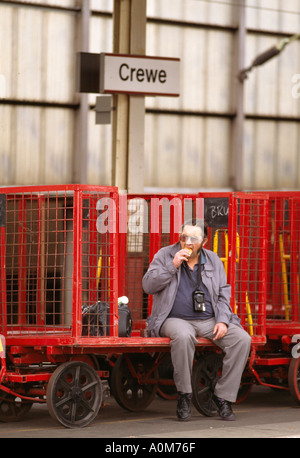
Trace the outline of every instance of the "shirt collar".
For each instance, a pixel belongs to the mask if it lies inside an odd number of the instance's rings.
[[[207,258],[203,250],[201,250],[201,264],[205,264],[207,262]]]

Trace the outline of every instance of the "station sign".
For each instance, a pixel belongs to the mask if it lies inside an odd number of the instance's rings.
[[[171,58],[129,55],[120,54],[100,53],[100,93],[120,93],[159,96],[179,96],[180,74],[180,59],[176,58]]]

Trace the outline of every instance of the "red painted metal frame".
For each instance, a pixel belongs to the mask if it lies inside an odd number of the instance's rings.
[[[89,191],[93,189],[99,191],[99,187],[80,187],[75,186],[68,186],[52,187],[56,191],[63,191],[70,190],[76,192],[76,203],[74,207],[74,247],[73,316],[73,323],[71,336],[63,327],[61,335],[52,336],[47,334],[41,337],[52,345],[55,341],[59,345],[65,344],[95,345],[95,339],[86,338],[82,339],[81,332],[81,308],[77,305],[81,303],[82,287],[81,271],[82,267],[82,253],[78,247],[82,239],[82,203],[85,190]],[[261,208],[261,219],[266,213],[266,194],[249,193],[251,194],[239,193],[235,194],[225,193],[230,199],[230,211],[231,215],[229,239],[231,255],[229,262],[229,270],[228,277],[233,289],[233,298],[236,287],[236,263],[232,260],[236,260],[236,247],[237,219],[239,212],[237,204],[239,198],[244,208],[239,225],[247,227],[247,202],[263,200],[264,204]],[[112,237],[109,256],[111,260],[111,271],[115,273],[110,278],[111,303],[116,304],[119,289],[125,289],[124,276],[118,274],[126,265],[127,258],[126,253],[126,233],[120,234],[116,233]],[[21,324],[24,324],[24,284],[24,276],[23,272],[26,253],[24,238],[26,231],[26,219],[24,215],[26,206],[25,199],[19,201],[21,229],[19,235],[19,256],[20,260],[19,291],[19,313],[21,317]],[[261,289],[260,294],[262,307],[258,323],[258,333],[253,337],[253,341],[262,343],[265,335],[265,311],[266,279],[262,278],[260,285]],[[255,248],[260,250],[260,262],[262,266],[262,276],[266,271],[266,245],[267,237],[265,220],[262,225],[263,231],[261,235],[260,245]],[[166,198],[170,200],[175,197],[179,199],[211,196],[213,197],[224,196],[224,193],[205,193],[191,196],[174,194],[175,195],[140,196],[144,198]],[[160,225],[150,239],[150,261],[161,245],[161,219]],[[3,188],[3,192],[34,192],[41,194],[42,190],[51,190],[51,187],[22,187],[18,188]],[[118,333],[118,312],[115,304],[111,317],[111,325],[113,332],[111,337],[115,337],[121,343],[117,337]],[[31,338],[35,344],[41,340],[38,336],[20,335],[7,337],[17,339],[29,345]],[[97,253],[95,249],[95,235],[91,234],[90,253],[90,258],[97,258]],[[297,201],[294,196],[291,223],[292,230],[296,232],[297,224],[294,207]],[[170,243],[175,243],[177,235],[174,230],[173,218],[171,218],[171,230]],[[5,303],[5,279],[2,268],[2,278],[3,288],[1,289],[2,303]],[[294,256],[292,263],[292,275],[297,275],[297,261]],[[44,325],[43,310],[41,309],[38,314],[38,324]],[[96,220],[95,206],[92,204],[90,219]],[[293,323],[298,319],[299,310],[293,310]],[[118,191],[113,189],[113,199],[118,204]],[[43,200],[38,198],[39,212],[42,213]],[[294,281],[292,295],[296,298],[298,293]],[[2,254],[1,258],[3,264],[5,247],[2,241],[1,248]],[[242,270],[242,285],[246,283],[245,275],[246,270]],[[89,298],[92,302],[95,298],[92,287]],[[281,331],[286,332],[287,324],[283,322]],[[3,241],[5,236],[2,227],[1,232]],[[293,324],[293,332],[297,329],[297,325]],[[240,302],[245,304],[245,299],[241,298]],[[39,240],[39,251],[42,245]],[[103,191],[107,191],[107,187],[103,187]],[[103,340],[97,344],[102,346]],[[149,313],[151,310],[151,302],[150,300]],[[143,345],[147,342],[143,339]],[[126,345],[130,345],[126,339]]]
[[[237,265],[236,267],[236,257],[237,223],[239,216],[238,199],[242,199],[244,207],[252,202],[256,202],[259,209],[258,217],[261,222],[261,229],[260,234],[262,242],[256,248],[260,250],[260,254],[261,276],[259,284],[259,294],[261,303],[256,332],[252,339],[253,343],[258,344],[264,343],[266,339],[265,334],[265,315],[266,293],[265,289],[266,255],[266,232],[267,204],[268,198],[267,194],[255,194],[241,193],[237,194],[227,193],[200,193],[196,195],[181,195],[177,194],[167,195],[140,195],[128,196],[129,199],[134,198],[151,199],[151,209],[156,210],[156,214],[160,218],[156,221],[155,230],[151,234],[149,245],[149,264],[154,255],[162,245],[162,227],[161,202],[164,198],[170,201],[177,199],[176,203],[181,203],[182,216],[184,212],[184,203],[185,199],[192,199],[194,208],[197,206],[198,211],[197,215],[204,213],[203,204],[203,199],[207,197],[228,197],[230,209],[229,225],[231,229],[229,236],[229,252],[231,255],[228,260],[229,268],[228,278],[232,286],[232,310],[234,307],[234,303]],[[175,232],[173,214],[171,214],[170,221],[170,235],[168,241],[169,245],[178,241],[178,227]],[[125,279],[127,264],[124,262],[120,267],[120,285],[127,285]],[[121,244],[122,258],[127,260],[126,253],[126,234],[120,234]],[[151,314],[152,302],[151,295],[148,299],[148,314]],[[240,303],[245,304],[245,297]],[[172,207],[176,211],[178,212],[178,208]],[[245,209],[245,217],[247,217],[247,213]]]
[[[86,193],[97,192],[109,193],[117,206],[116,217],[118,212],[118,188],[110,187],[75,185],[58,186],[33,186],[1,188],[1,193],[18,195],[19,199],[19,226],[18,255],[19,259],[18,276],[18,314],[20,318],[17,325],[13,326],[13,333],[9,331],[6,319],[6,312],[7,305],[6,292],[5,233],[5,228],[1,227],[1,316],[0,331],[5,336],[7,347],[16,344],[26,347],[44,346],[92,346],[99,345],[100,340],[93,338],[82,338],[81,330],[82,313],[81,309],[82,299],[82,244],[82,201]],[[53,333],[51,325],[45,327],[43,310],[39,307],[37,315],[37,323],[32,334],[26,323],[26,234],[26,196],[31,196],[38,201],[38,214],[41,214],[44,197],[42,193],[63,193],[74,192],[73,237],[73,271],[72,304],[72,321],[71,326],[60,326],[60,332]],[[109,248],[109,255],[111,259],[110,269],[111,273],[110,283],[112,336],[118,336],[118,306],[117,302],[118,296],[118,232],[111,234],[111,242]],[[38,254],[41,249],[41,241],[39,237],[38,246]],[[39,222],[39,234],[41,229],[42,218]],[[38,271],[42,268],[39,262]]]
[[[231,216],[230,225],[230,247],[231,255],[229,265],[229,271],[228,280],[232,287],[231,306],[234,310],[234,301],[236,296],[237,286],[237,278],[236,274],[237,270],[237,261],[238,256],[237,249],[238,218],[240,218],[239,224],[243,232],[239,235],[243,241],[243,245],[244,255],[239,262],[239,269],[241,273],[241,286],[238,292],[238,302],[242,305],[241,321],[245,327],[246,307],[246,298],[249,270],[247,267],[247,261],[249,254],[249,241],[248,232],[250,211],[249,206],[250,203],[256,202],[260,211],[258,217],[262,221],[261,225],[262,229],[260,233],[261,238],[254,248],[259,251],[261,279],[258,283],[259,287],[259,312],[255,335],[252,336],[252,344],[264,343],[266,338],[265,318],[266,310],[266,278],[267,266],[266,262],[267,258],[266,247],[266,225],[268,196],[264,194],[240,193],[234,193],[230,199]]]
[[[103,354],[118,355],[128,352],[153,352],[169,351],[169,339],[144,337],[139,332],[145,325],[145,319],[136,322],[133,334],[130,338],[118,337],[118,296],[127,293],[128,283],[125,275],[129,259],[127,248],[127,234],[124,229],[124,202],[120,205],[121,200],[117,188],[79,185],[62,185],[58,186],[38,186],[2,188],[1,192],[9,196],[13,194],[19,195],[18,255],[19,259],[18,274],[18,311],[20,318],[19,324],[13,327],[13,334],[9,329],[6,312],[7,302],[6,287],[5,228],[0,226],[0,280],[1,288],[0,333],[4,335],[11,356],[18,365],[42,362],[46,360],[54,363],[61,362],[73,355]],[[300,192],[296,193],[201,193],[193,195],[184,195],[178,194],[126,196],[126,200],[135,197],[151,200],[150,212],[156,212],[159,216],[153,233],[149,234],[149,263],[164,241],[162,235],[162,219],[160,199],[164,198],[174,204],[171,209],[169,244],[174,243],[178,240],[178,229],[175,224],[176,216],[181,212],[182,220],[184,215],[183,200],[189,198],[198,209],[198,213],[203,213],[203,198],[208,197],[229,197],[229,213],[228,236],[229,240],[228,280],[232,287],[232,310],[235,306],[235,298],[238,298],[243,325],[249,327],[246,318],[246,289],[251,299],[257,294],[254,332],[252,336],[253,350],[250,363],[251,370],[260,383],[259,373],[253,367],[287,365],[290,359],[288,354],[274,357],[269,354],[273,342],[280,343],[285,348],[289,348],[293,334],[300,334],[299,314],[299,282],[300,268],[299,254],[300,242]],[[45,316],[45,305],[42,300],[43,267],[42,263],[44,211],[45,198],[43,193],[72,192],[74,197],[73,218],[73,252],[72,321],[70,326],[62,325],[54,333],[50,325],[46,325]],[[105,254],[109,260],[109,274],[106,280],[109,286],[110,318],[110,336],[104,337],[82,336],[83,256],[83,239],[86,234],[83,225],[84,200],[88,200],[90,225],[96,226],[97,216],[97,193],[108,193],[115,205],[115,222],[117,230],[111,233],[105,243]],[[266,311],[268,288],[268,219],[270,200],[278,199],[281,219],[284,211],[283,198],[288,199],[290,204],[290,214],[289,229],[294,236],[291,240],[291,302],[298,305],[291,310],[291,320],[269,320]],[[30,334],[30,328],[26,323],[26,235],[27,231],[26,210],[26,197],[29,193],[37,200],[38,226],[37,257],[38,255],[37,276],[37,320],[34,334]],[[88,297],[88,303],[96,302],[98,243],[96,230],[91,231],[89,226],[88,262],[91,270]],[[2,354],[1,361],[0,384],[5,375],[9,381],[14,382],[33,380],[48,380],[49,373],[23,374],[6,371],[5,360]],[[251,248],[248,235],[251,211],[259,224],[256,231]],[[238,252],[237,237],[238,229],[243,243],[243,258],[237,263]],[[251,252],[259,253],[259,270],[249,272],[249,263],[258,261]],[[214,344],[204,339],[198,339],[198,349],[214,348]],[[152,302],[151,296],[148,300],[148,315],[151,311]],[[275,236],[279,235],[279,227],[275,226]]]
[[[7,317],[5,312],[6,310],[6,272],[5,249],[5,228],[0,226],[0,297],[2,305],[0,311],[0,319],[1,317],[0,326],[0,333],[4,334],[6,330],[7,326]]]
[[[273,305],[278,308],[278,314],[280,314],[280,308],[285,300],[281,289],[282,281],[281,276],[282,276],[278,242],[280,234],[286,232],[290,240],[290,245],[289,249],[290,253],[290,299],[292,306],[290,320],[285,320],[283,313],[281,318],[275,319],[267,315],[266,320],[267,335],[280,338],[284,338],[289,335],[289,341],[293,335],[300,333],[300,235],[300,192],[269,192],[269,215],[271,215],[271,206],[274,206],[275,219],[268,224],[273,223],[274,250],[272,252],[271,263],[272,261],[275,274],[275,279],[273,288],[269,293],[270,298]],[[285,203],[289,204],[288,211],[289,219],[286,218],[286,212]],[[270,244],[270,232],[267,239]]]

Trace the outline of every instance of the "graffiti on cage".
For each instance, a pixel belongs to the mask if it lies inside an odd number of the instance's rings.
[[[292,88],[292,96],[295,100],[296,99],[300,98],[300,74],[294,74],[291,80],[293,84],[294,83],[295,83]]]
[[[228,226],[229,206],[229,197],[215,197],[211,198],[204,198],[204,218],[207,224],[212,227],[219,228],[226,227]]]
[[[296,345],[294,345],[291,351],[293,358],[297,358],[296,359],[300,357],[300,334],[295,334],[297,335],[292,336],[292,343],[295,343],[296,341]]]

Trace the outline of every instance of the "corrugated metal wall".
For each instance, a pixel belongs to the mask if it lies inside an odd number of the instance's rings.
[[[251,73],[245,85],[245,111],[246,115],[245,130],[245,160],[244,179],[245,187],[253,189],[268,188],[299,189],[300,185],[300,98],[293,97],[293,77],[298,74],[300,79],[300,39],[287,47],[278,57],[271,60]],[[276,1],[267,1],[247,0],[250,7],[246,11],[248,34],[246,44],[245,62],[249,65],[255,56],[279,42],[286,36],[296,33],[300,33],[300,0]]]
[[[89,184],[111,185],[111,177],[112,159],[111,155],[112,149],[112,130],[111,125],[105,125],[103,126],[95,124],[95,114],[92,110],[89,117],[88,134],[88,156],[87,179]],[[111,15],[113,8],[113,0],[91,0],[91,9],[94,13],[91,18],[89,40],[89,51],[93,53],[108,52],[112,52],[113,46],[113,25]],[[90,106],[94,107],[96,99],[96,95],[89,95]]]
[[[177,98],[146,97],[145,137],[145,188],[218,188],[227,189],[230,185],[230,166],[232,142],[232,124],[235,115],[233,101],[233,53],[236,28],[234,10],[237,1],[231,0],[147,0],[148,17],[146,46],[148,55],[181,57],[181,96]],[[80,97],[75,91],[75,60],[78,43],[78,18],[81,13],[79,0],[44,0],[9,2],[0,0],[0,38],[1,48],[0,71],[0,185],[50,183],[54,184],[71,182],[73,178],[76,120],[76,114],[80,107]],[[281,54],[264,65],[253,70],[244,84],[244,140],[243,185],[244,189],[294,189],[300,187],[300,98],[294,97],[292,77],[300,73],[300,40],[287,46]],[[254,57],[287,36],[300,32],[300,0],[247,0],[245,12],[246,19],[245,66],[249,65]],[[107,185],[111,184],[111,126],[96,126],[94,110],[95,95],[89,95],[88,138],[85,152],[87,159],[87,183]],[[98,53],[112,51],[112,0],[90,0],[89,51]]]
[[[160,2],[148,0],[149,21],[147,39],[147,50],[149,54],[179,56],[182,62],[182,82],[180,99],[147,99],[146,136],[146,183],[147,187],[224,188],[229,187],[229,165],[232,145],[231,141],[233,100],[232,83],[234,78],[232,60],[235,22],[233,8],[239,2],[223,1],[190,1]],[[244,161],[242,170],[244,189],[276,189],[281,188],[294,189],[300,187],[300,101],[292,96],[292,76],[300,72],[300,40],[289,46],[277,57],[252,72],[244,83]],[[247,0],[245,9],[246,27],[245,68],[257,55],[276,44],[284,37],[300,32],[300,0],[269,1]],[[150,18],[164,18],[166,22],[151,20]],[[170,111],[181,113],[175,117]]]
[[[25,0],[23,5],[5,2],[0,2],[0,35],[1,51],[0,74],[5,75],[3,79],[5,87],[3,91],[4,99],[0,101],[0,184],[46,184],[67,182],[71,180],[73,142],[75,89],[74,81],[75,67],[74,53],[75,13],[61,9],[27,7]],[[58,2],[62,6],[72,6],[74,1],[64,1]],[[56,2],[47,1],[49,5]]]

